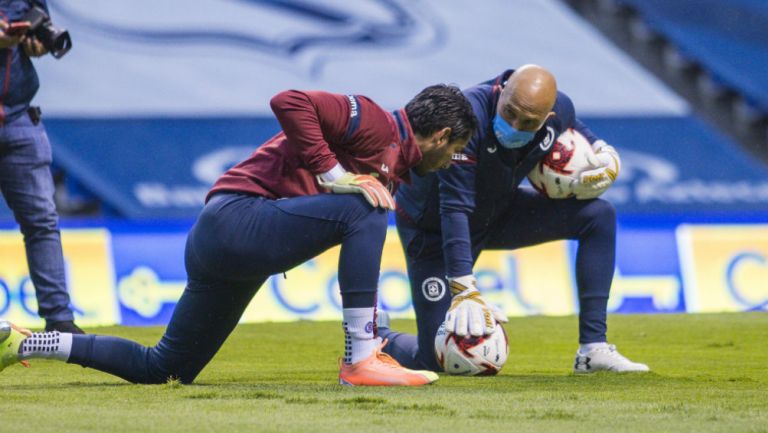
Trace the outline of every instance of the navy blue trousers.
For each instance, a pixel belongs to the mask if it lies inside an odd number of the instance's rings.
[[[23,235],[30,277],[35,288],[39,315],[48,322],[69,321],[73,320],[73,313],[70,307],[70,299],[66,286],[65,270],[58,221],[58,216],[53,199],[54,193],[54,185],[50,169],[52,158],[51,147],[42,123],[34,124],[25,113],[0,128],[0,190],[20,227]]]
[[[238,194],[217,194],[206,205],[188,236],[185,255],[188,283],[177,305],[164,335],[156,346],[148,348],[130,341],[113,337],[74,335],[72,352],[68,362],[97,369],[136,383],[164,383],[170,378],[177,378],[184,383],[191,383],[212,358],[235,327],[249,302],[269,276],[287,271],[336,245],[341,244],[338,276],[343,306],[347,308],[374,307],[382,252],[387,230],[387,211],[371,207],[360,194],[337,195],[325,194],[278,200],[273,200]]]
[[[562,200],[550,200],[530,189],[520,189],[506,211],[484,231],[472,234],[473,258],[475,262],[482,250],[511,250],[557,240],[570,239],[579,240],[576,261],[576,278],[579,300],[579,342],[585,343],[606,341],[606,308],[615,266],[615,244],[616,222],[615,210],[609,202],[599,199],[582,201],[574,199]],[[451,298],[447,285],[441,234],[421,230],[398,216],[397,227],[405,251],[413,303],[417,320],[418,336],[399,333],[386,329],[379,329],[379,335],[391,341],[384,349],[407,368],[439,371],[434,352],[434,340],[437,330],[444,320]]]

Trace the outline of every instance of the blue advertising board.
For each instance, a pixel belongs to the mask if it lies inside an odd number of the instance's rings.
[[[55,161],[120,215],[130,218],[193,218],[202,206],[207,191],[221,173],[247,156],[264,141],[280,130],[275,119],[261,118],[212,119],[185,118],[178,119],[54,119],[47,122],[49,136],[53,144]]]
[[[246,157],[262,143],[279,131],[279,124],[272,118],[109,119],[53,119],[48,122],[49,135],[53,144],[55,161],[120,215],[132,218],[194,218],[200,209],[208,189],[225,170]],[[622,158],[622,169],[616,184],[603,196],[616,206],[621,215],[691,214],[714,213],[735,217],[739,214],[761,213],[768,205],[768,169],[734,143],[695,117],[590,118],[583,119],[596,133],[617,148]]]
[[[768,311],[768,219],[750,224],[674,224],[668,225],[620,224],[617,240],[617,259],[608,307],[610,313],[643,313],[753,311]],[[167,323],[173,308],[185,287],[184,247],[188,225],[107,223],[102,225],[64,229],[62,234],[69,287],[78,321],[88,326],[117,324],[128,325],[162,325]],[[576,242],[559,241],[513,251],[487,251],[482,254],[475,266],[478,287],[487,299],[513,316],[574,314],[578,312],[578,296],[575,281]],[[282,275],[271,276],[245,311],[242,321],[337,320],[341,313],[337,274],[338,248],[334,248]],[[0,255],[7,258],[0,263],[0,317],[31,326],[39,326],[34,293],[27,271],[21,235],[14,229],[0,231]],[[412,318],[411,297],[404,259],[396,231],[392,227],[385,243],[379,286],[379,308],[390,312],[393,317]]]

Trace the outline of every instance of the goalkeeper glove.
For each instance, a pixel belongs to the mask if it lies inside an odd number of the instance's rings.
[[[478,290],[473,276],[470,275],[456,278],[449,278],[450,289],[453,295],[452,302],[445,319],[446,330],[461,337],[469,335],[476,336],[489,335],[495,331],[496,322],[506,323],[508,320],[505,314],[495,307],[487,303]]]
[[[318,180],[320,185],[333,193],[338,194],[356,193],[362,194],[369,203],[374,207],[381,207],[385,209],[394,210],[395,206],[394,200],[388,190],[373,176],[356,174],[347,172],[335,179],[330,181],[325,181],[320,178]]]
[[[579,177],[579,181],[574,186],[574,190],[576,198],[582,200],[596,198],[606,191],[613,183],[618,176],[621,166],[619,155],[615,149],[602,140],[598,140],[592,145],[596,152],[587,154],[588,162],[596,168],[582,172]]]

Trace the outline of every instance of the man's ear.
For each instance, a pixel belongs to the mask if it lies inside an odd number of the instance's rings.
[[[436,137],[438,141],[445,139],[447,144],[450,139],[452,128],[450,127],[445,127],[440,130],[436,132]]]

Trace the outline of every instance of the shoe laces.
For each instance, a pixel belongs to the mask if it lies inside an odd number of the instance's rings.
[[[605,349],[600,350],[606,353],[611,357],[625,362],[631,362],[630,360],[619,353],[615,345],[611,344]]]
[[[29,330],[17,326],[12,323],[8,322],[11,328],[27,337],[31,336],[32,334]],[[28,360],[20,360],[18,361],[23,367],[28,368],[32,367]],[[10,335],[7,337],[10,338]]]
[[[388,343],[388,339],[384,339],[382,343],[375,349],[375,353],[376,357],[379,361],[387,366],[393,368],[397,368],[399,369],[403,367],[393,358],[388,354],[382,351],[383,347]]]

